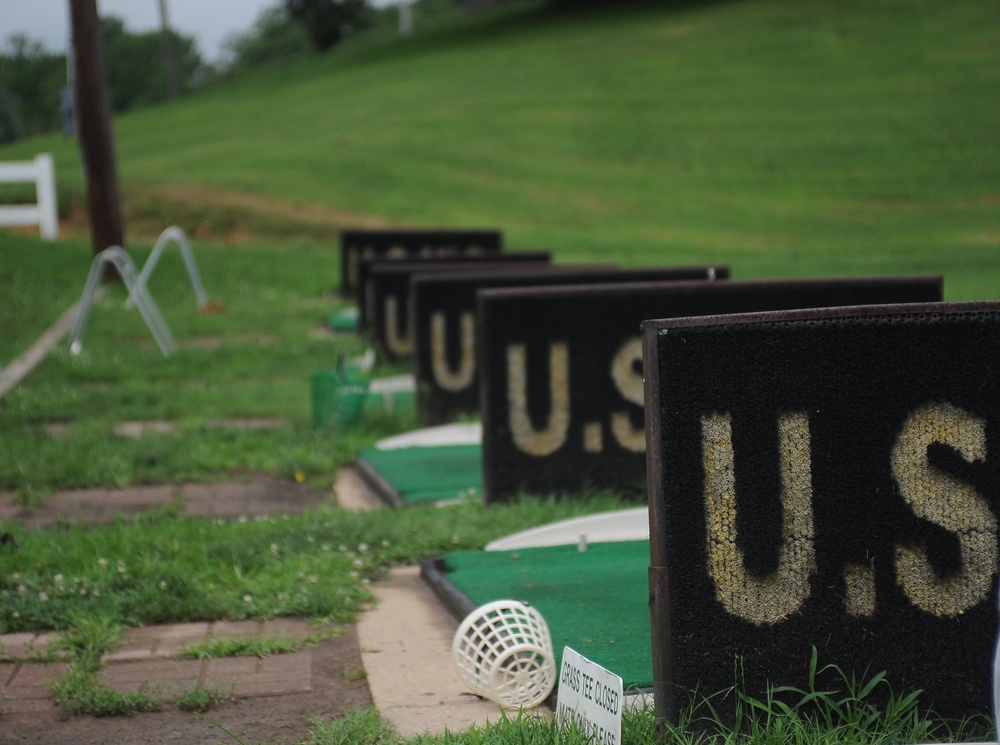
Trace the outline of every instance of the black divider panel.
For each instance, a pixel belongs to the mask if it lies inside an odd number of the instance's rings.
[[[368,299],[371,286],[371,274],[375,268],[394,267],[400,270],[411,271],[415,269],[423,269],[439,271],[463,271],[475,268],[485,270],[521,264],[543,265],[551,263],[551,254],[547,252],[524,252],[508,253],[497,252],[488,254],[466,255],[456,255],[445,257],[414,258],[401,260],[382,258],[362,259],[358,264],[357,275],[358,283],[354,293],[359,313],[359,331],[367,329],[369,322],[368,316],[372,308],[373,300]]]
[[[383,256],[394,259],[498,252],[502,250],[502,233],[498,230],[464,230],[436,229],[394,230],[341,230],[340,246],[341,294],[347,298],[355,294],[358,260]]]
[[[381,348],[388,359],[395,361],[411,358],[413,345],[411,314],[412,306],[410,293],[411,279],[425,272],[443,273],[468,269],[469,262],[390,262],[377,262],[370,268],[363,293],[367,311],[364,315],[368,321],[358,328],[368,334],[372,341]],[[550,254],[542,252],[498,255],[488,260],[476,261],[476,265],[482,271],[499,271],[505,269],[541,269],[549,266]]]
[[[723,279],[729,278],[729,266],[657,267],[620,269],[606,265],[587,266],[555,266],[543,269],[534,268],[485,272],[453,272],[446,274],[420,274],[412,277],[410,290],[412,299],[414,367],[417,388],[416,411],[419,421],[427,426],[452,422],[458,415],[479,412],[479,376],[476,368],[475,343],[476,293],[481,289],[620,282]]]
[[[998,624],[996,589],[998,490],[1000,486],[1000,305],[941,303],[651,321],[644,324],[649,427],[650,577],[656,708],[660,717],[673,717],[696,689],[700,696],[733,686],[738,668],[748,694],[761,699],[768,684],[806,686],[811,649],[816,648],[820,665],[832,664],[861,681],[883,670],[897,696],[922,689],[921,704],[948,718],[988,712],[992,702],[992,663]],[[844,683],[832,674],[819,679],[818,688]]]
[[[507,501],[522,491],[537,493],[573,493],[588,485],[640,495],[645,494],[645,440],[639,324],[645,319],[845,305],[930,301],[941,300],[941,277],[906,278],[835,279],[768,282],[699,282],[645,283],[479,291],[478,300],[479,366],[482,390],[484,492],[487,502]]]

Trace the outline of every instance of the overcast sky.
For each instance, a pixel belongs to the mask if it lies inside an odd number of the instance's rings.
[[[200,52],[207,61],[216,61],[220,54],[222,41],[233,32],[244,32],[250,28],[263,8],[279,4],[282,0],[166,0],[170,26],[182,34],[195,37]],[[6,45],[7,38],[14,33],[22,33],[33,39],[42,41],[49,51],[64,51],[69,43],[69,0],[0,0],[0,44]],[[159,0],[97,0],[98,12],[102,15],[116,15],[124,19],[127,30],[135,32],[160,29]]]

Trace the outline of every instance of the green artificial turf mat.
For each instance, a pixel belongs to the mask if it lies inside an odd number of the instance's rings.
[[[361,451],[358,458],[364,461],[374,470],[395,490],[403,504],[459,499],[479,496],[482,491],[481,446],[477,444],[433,447],[417,447],[386,450],[368,449]]]
[[[649,541],[625,542],[592,544],[582,553],[576,545],[523,549],[499,552],[465,551],[449,553],[444,558],[448,580],[477,606],[500,599],[518,599],[528,602],[542,614],[551,632],[558,671],[564,646],[569,646],[584,656],[622,677],[626,688],[652,688],[652,662],[648,592]]]
[[[332,313],[329,319],[330,326],[334,331],[349,332],[357,331],[358,321],[358,317],[357,308],[352,307]]]

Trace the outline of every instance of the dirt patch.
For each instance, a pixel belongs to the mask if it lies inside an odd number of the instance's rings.
[[[391,223],[377,216],[361,214],[322,205],[296,203],[267,196],[200,185],[158,185],[147,190],[161,199],[183,204],[210,205],[216,207],[234,209],[335,228],[348,226],[370,228],[388,227]]]
[[[376,228],[399,227],[379,216],[352,212],[325,205],[298,203],[274,197],[202,185],[186,184],[147,185],[131,183],[123,188],[121,197],[126,239],[152,241],[169,225],[179,225],[190,237],[222,243],[236,244],[250,240],[280,237],[330,235],[343,228]],[[89,218],[83,197],[69,200],[60,223],[60,235],[85,237],[89,232]]]
[[[352,628],[339,638],[325,640],[314,648],[310,692],[277,696],[252,697],[225,701],[205,715],[246,743],[266,742],[270,744],[297,743],[305,739],[310,720],[335,718],[346,712],[367,707],[372,703],[366,680],[358,677],[361,663],[356,630]],[[55,704],[47,704],[32,713],[5,714],[0,706],[0,743],[13,745],[21,743],[60,743],[64,745],[183,743],[187,745],[197,745],[234,742],[224,732],[195,714],[181,711],[171,704],[165,705],[164,711],[125,717],[100,718],[69,715]]]

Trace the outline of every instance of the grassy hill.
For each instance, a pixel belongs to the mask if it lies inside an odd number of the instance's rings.
[[[176,104],[135,112],[114,121],[120,171],[133,222],[146,213],[160,227],[176,221],[206,237],[229,231],[285,235],[302,231],[322,240],[343,223],[502,226],[512,247],[554,249],[563,261],[613,257],[626,264],[668,261],[728,261],[737,277],[945,270],[949,299],[997,297],[995,271],[1000,233],[1000,14],[994,0],[841,0],[825,3],[796,0],[756,0],[743,2],[641,3],[558,15],[530,2],[487,17],[463,19],[407,39],[358,40],[329,55],[204,91]],[[56,153],[60,182],[80,190],[74,145],[51,138],[0,149],[3,160],[51,149]]]

